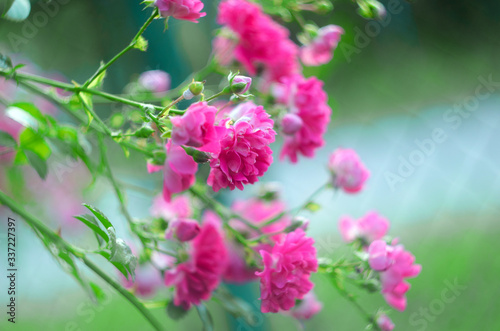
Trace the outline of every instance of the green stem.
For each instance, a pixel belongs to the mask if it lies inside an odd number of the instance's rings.
[[[163,327],[150,312],[146,309],[142,303],[129,292],[105,273],[85,256],[81,251],[64,240],[43,223],[27,212],[13,200],[2,191],[0,191],[0,203],[8,207],[13,212],[22,217],[26,223],[41,233],[52,241],[58,244],[79,259],[102,279],[109,284],[137,308],[142,315],[147,319],[156,330],[162,330]]]
[[[145,30],[152,22],[158,15],[158,8],[155,8],[152,14],[148,19],[143,25],[127,47],[120,52],[116,55],[109,61],[103,65],[101,65],[94,75],[82,86],[87,87],[104,72],[107,70],[110,65],[111,65],[122,56],[127,52],[135,47],[137,41],[144,32]]]
[[[314,200],[322,191],[328,187],[329,187],[330,184],[327,182],[321,186],[316,190],[308,197],[303,204],[296,208],[295,207],[295,211],[294,216],[296,216],[310,203],[314,202]]]
[[[170,103],[170,104],[163,108],[161,112],[159,113],[158,118],[160,118],[164,116],[164,115],[168,115],[170,112],[170,108],[177,104],[179,102],[183,100],[184,99],[184,95],[182,95],[175,100]]]
[[[216,98],[220,96],[228,94],[229,93],[225,90],[227,89],[223,89],[223,90],[213,95],[205,100],[207,102],[211,101]]]

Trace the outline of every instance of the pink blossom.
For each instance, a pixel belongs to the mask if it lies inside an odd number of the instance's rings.
[[[298,48],[289,38],[289,31],[285,28],[274,21],[267,15],[263,13],[260,6],[253,3],[242,0],[229,0],[221,2],[219,8],[218,23],[226,26],[236,34],[239,39],[238,43],[235,49],[235,57],[246,69],[250,74],[255,75],[259,64],[264,65],[264,75],[267,80],[273,81],[277,81],[281,78],[299,71],[299,65],[297,60]]]
[[[214,127],[215,117],[217,112],[217,108],[210,106],[205,102],[199,102],[191,105],[182,116],[177,116],[171,117],[172,125],[172,142],[177,145],[183,145],[195,147],[201,151],[213,153],[218,153],[220,149],[220,138],[225,133],[225,129],[222,127]]]
[[[147,90],[153,92],[158,95],[162,95],[162,94],[170,89],[171,81],[170,75],[166,72],[161,70],[151,70],[143,72],[140,76],[138,80],[140,85],[141,85]]]
[[[323,307],[323,305],[317,298],[313,291],[309,291],[303,298],[299,305],[295,307],[290,311],[293,317],[300,320],[304,320],[309,319],[315,315],[320,312]]]
[[[238,41],[227,37],[223,35],[217,35],[213,40],[212,45],[214,57],[218,63],[222,66],[228,66],[233,61],[234,57],[234,51]]]
[[[176,239],[182,242],[189,241],[193,239],[199,234],[200,230],[200,226],[196,220],[183,218],[179,218],[169,223],[168,227],[165,234],[165,239]]]
[[[337,148],[331,155],[329,159],[328,166],[333,175],[333,185],[338,188],[342,188],[346,193],[354,193],[358,192],[362,189],[364,184],[369,177],[370,173],[366,168],[355,151],[351,149],[347,149]]]
[[[351,242],[357,239],[363,240],[366,245],[385,236],[389,228],[389,221],[375,212],[370,212],[365,215],[361,219],[355,220],[347,216],[341,217],[339,224],[339,228],[344,241]]]
[[[300,57],[303,63],[308,66],[318,66],[329,62],[333,57],[333,53],[344,31],[341,27],[334,25],[328,25],[319,29],[316,38],[309,44],[303,46],[300,50]]]
[[[255,274],[260,277],[261,302],[261,311],[265,313],[268,312],[277,312],[281,310],[288,310],[294,306],[297,299],[303,299],[306,294],[312,289],[314,285],[309,279],[312,272],[316,272],[318,265],[316,255],[316,250],[313,245],[314,240],[307,237],[301,228],[287,234],[283,239],[276,243],[270,252],[263,250],[260,251],[263,260],[264,270]]]
[[[167,221],[172,221],[178,218],[188,218],[192,216],[192,212],[189,200],[185,195],[179,195],[173,198],[172,198],[170,202],[164,200],[162,193],[154,198],[152,208],[151,206],[150,212],[153,217],[157,217],[162,218]]]
[[[266,172],[273,160],[272,155],[272,151],[269,145],[274,141],[276,133],[273,129],[274,122],[261,106],[257,106],[250,102],[238,105],[230,114],[230,118],[226,118],[221,121],[220,125],[227,128],[225,135],[221,141],[221,149],[219,153],[214,155],[210,163],[211,169],[207,182],[216,192],[223,188],[229,187],[233,191],[236,187],[242,191],[245,184],[253,184]],[[233,120],[234,124],[230,125]]]
[[[220,221],[216,215],[211,212],[207,212],[204,216],[204,220],[199,234],[190,244],[189,259],[179,264],[174,268],[165,272],[165,280],[166,286],[175,286],[174,304],[188,310],[192,304],[198,305],[201,301],[210,299],[212,291],[218,287],[223,273],[226,268],[228,256],[220,226]]]
[[[297,115],[292,113],[287,113],[283,118],[281,124],[283,133],[287,135],[293,135],[297,133],[302,127],[303,125],[303,121],[300,116]]]
[[[252,81],[253,80],[249,77],[240,75],[236,75],[233,80],[232,82],[233,88],[236,83],[237,84],[244,84],[244,87],[241,89],[236,91],[233,89],[233,93],[239,94],[243,94],[247,92],[250,88]]]
[[[145,264],[137,266],[135,270],[135,282],[130,279],[126,279],[120,272],[120,278],[122,283],[125,288],[132,289],[141,297],[148,297],[153,295],[163,284],[161,273],[150,264]]]
[[[234,283],[239,284],[249,282],[254,280],[258,277],[254,273],[258,270],[254,267],[248,266],[244,258],[245,252],[243,248],[233,243],[228,241],[226,244],[229,256],[229,261],[223,275],[223,281],[229,283]]]
[[[167,155],[163,169],[164,180],[163,187],[163,197],[168,203],[171,199],[172,194],[181,192],[186,190],[193,185],[195,181],[195,177],[198,167],[197,163],[186,153],[182,147],[172,144],[171,139],[166,145],[166,151]]]
[[[159,10],[162,17],[167,17],[171,16],[175,18],[175,19],[191,21],[191,22],[198,23],[197,19],[206,16],[206,13],[201,13],[202,8],[203,10],[204,4],[199,0],[155,0],[154,5],[158,7]]]
[[[370,267],[374,270],[380,272],[380,279],[382,286],[382,294],[389,305],[401,311],[405,310],[407,302],[405,295],[411,285],[404,281],[405,278],[417,277],[421,270],[421,265],[414,264],[415,260],[414,256],[409,252],[404,250],[403,245],[395,245],[397,246],[387,245],[383,240],[376,240],[370,244],[368,250]]]
[[[391,319],[385,314],[381,314],[377,319],[376,322],[379,327],[382,331],[391,331],[393,330],[395,326]]]
[[[290,113],[299,117],[302,121],[302,125],[298,131],[294,134],[285,136],[283,148],[280,155],[280,159],[287,157],[295,164],[298,159],[298,153],[308,157],[313,157],[316,149],[322,147],[324,144],[323,136],[327,129],[331,114],[331,110],[327,103],[327,96],[323,89],[323,83],[315,77],[305,78],[299,74],[281,79],[281,84],[276,85],[274,91],[277,101],[287,106]]]

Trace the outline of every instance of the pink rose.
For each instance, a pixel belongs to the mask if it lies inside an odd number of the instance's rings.
[[[386,234],[389,228],[389,221],[376,213],[377,212],[370,212],[358,220],[355,220],[347,216],[342,217],[339,223],[339,228],[344,241],[351,242],[357,239],[362,239],[367,245],[375,240],[382,239]]]
[[[198,23],[197,19],[206,16],[206,13],[201,13],[202,8],[203,10],[204,4],[199,0],[155,0],[154,5],[158,7],[159,10],[162,17],[167,17],[171,16],[175,18],[175,19],[191,21],[191,22]]]
[[[300,57],[303,63],[308,66],[318,66],[329,62],[333,57],[333,53],[344,31],[341,27],[334,25],[327,25],[327,26],[320,28],[316,37],[311,43],[303,46],[300,50]]]
[[[345,149],[339,148],[330,155],[328,166],[333,175],[333,183],[336,188],[341,188],[348,193],[357,193],[362,189],[364,184],[369,177],[370,173],[366,168],[355,151],[351,149]]]
[[[176,239],[182,242],[189,241],[193,239],[198,235],[200,231],[200,227],[197,221],[192,219],[181,218],[170,222],[166,231],[165,236],[166,239]]]

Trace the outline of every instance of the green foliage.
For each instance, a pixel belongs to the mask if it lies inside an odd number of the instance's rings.
[[[17,143],[15,139],[8,133],[4,131],[0,131],[0,146],[10,147],[15,148],[17,148]]]
[[[201,320],[203,324],[203,326],[202,330],[205,331],[212,331],[214,330],[213,319],[210,313],[204,304],[201,304],[196,306],[197,311]]]
[[[31,10],[31,5],[29,0],[0,0],[0,13],[3,18],[13,21],[23,21],[28,17]]]
[[[183,308],[179,306],[177,306],[171,301],[167,304],[166,311],[167,313],[170,318],[174,320],[179,320],[186,316],[186,315],[188,311]]]

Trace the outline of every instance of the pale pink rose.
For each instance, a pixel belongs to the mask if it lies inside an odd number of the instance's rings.
[[[151,70],[143,72],[140,76],[138,80],[139,84],[143,86],[147,90],[152,92],[160,96],[170,89],[171,84],[171,80],[170,76],[167,72],[160,70]]]
[[[229,187],[232,191],[236,188],[243,190],[244,185],[255,183],[267,170],[273,160],[272,155],[272,151],[269,145],[274,141],[276,133],[273,129],[274,122],[261,106],[257,106],[249,101],[234,108],[230,114],[230,118],[226,118],[221,121],[220,126],[227,128],[225,135],[221,141],[221,149],[219,153],[214,155],[210,163],[211,169],[207,182],[216,192],[223,188]]]
[[[235,57],[245,68],[250,74],[255,75],[260,64],[264,66],[264,76],[266,80],[273,81],[277,81],[281,78],[299,71],[300,67],[297,60],[298,54],[298,48],[289,38],[289,31],[285,28],[274,21],[267,15],[263,13],[259,5],[243,0],[227,0],[220,3],[217,21],[232,31],[238,37],[238,42],[234,53]]]
[[[177,116],[171,117],[172,127],[172,143],[179,145],[183,145],[195,147],[201,151],[212,153],[218,153],[220,149],[220,140],[226,130],[222,127],[215,127],[214,125],[217,108],[210,106],[205,102],[199,102],[191,105],[182,116]]]
[[[212,45],[214,57],[219,64],[223,66],[228,66],[234,59],[234,54],[235,48],[237,44],[237,40],[232,39],[227,37],[223,35],[217,35],[213,40]]]
[[[192,219],[180,218],[170,222],[167,229],[165,233],[165,239],[176,239],[183,242],[189,241],[193,239],[198,235],[200,231],[200,227],[197,221]]]
[[[305,295],[300,303],[296,307],[292,308],[291,313],[294,318],[301,320],[305,320],[311,318],[322,310],[323,305],[317,298],[314,292],[310,291]]]
[[[202,8],[203,10],[204,4],[199,0],[155,0],[154,5],[158,7],[159,10],[162,17],[167,17],[171,16],[175,18],[175,19],[191,21],[191,22],[198,23],[197,19],[206,16],[206,13],[201,13]]]
[[[165,272],[165,285],[175,287],[174,302],[175,306],[181,306],[186,310],[190,308],[192,304],[198,305],[203,300],[209,300],[213,291],[217,288],[220,282],[227,265],[228,254],[224,242],[222,231],[220,228],[220,219],[212,212],[206,212],[204,218],[200,233],[196,237],[190,244],[189,256],[188,260],[177,265],[172,269]]]
[[[303,46],[300,50],[300,57],[303,63],[308,66],[318,66],[329,62],[333,57],[333,53],[344,31],[341,27],[334,25],[328,25],[318,30],[318,34],[315,39],[308,44]]]
[[[331,110],[327,103],[327,96],[323,89],[323,82],[319,81],[316,77],[305,78],[299,74],[284,78],[275,86],[273,92],[278,102],[283,104],[288,107],[289,113],[301,118],[302,123],[299,130],[293,134],[285,135],[284,140],[284,144],[280,155],[280,159],[288,158],[295,164],[298,160],[298,155],[301,154],[312,159],[316,150],[324,145],[324,139],[323,137],[327,130],[331,114]]]
[[[347,216],[341,217],[339,224],[339,229],[344,241],[351,242],[357,239],[363,240],[364,244],[368,245],[375,240],[381,239],[386,235],[390,225],[388,220],[374,212],[370,212],[358,220],[355,220]]]
[[[422,265],[414,264],[415,260],[414,256],[409,252],[404,250],[403,245],[395,245],[397,246],[387,245],[383,240],[376,240],[370,244],[368,249],[369,259],[369,264],[372,269],[380,273],[380,279],[382,286],[381,292],[388,304],[396,309],[401,311],[405,310],[407,302],[405,294],[411,286],[403,279],[415,277],[420,273]]]
[[[172,144],[170,139],[166,146],[166,151],[167,155],[163,169],[164,180],[163,185],[163,196],[166,201],[170,201],[172,194],[183,192],[191,187],[195,181],[195,175],[198,169],[198,165],[185,151],[182,147]]]
[[[170,202],[165,201],[162,194],[155,196],[150,212],[153,217],[157,217],[162,218],[167,221],[172,221],[178,218],[188,218],[192,216],[192,212],[188,196],[183,195],[179,195],[173,198],[172,198]]]
[[[381,314],[377,319],[376,322],[379,327],[382,331],[391,331],[393,330],[395,326],[391,319],[385,314]]]
[[[306,294],[315,286],[309,279],[311,274],[317,271],[318,265],[316,254],[316,250],[313,245],[314,240],[307,237],[302,229],[298,229],[287,234],[282,240],[277,242],[270,252],[263,250],[260,251],[263,260],[264,270],[255,274],[260,277],[261,303],[261,310],[263,313],[270,312],[276,313],[282,310],[286,311],[294,307],[297,299],[303,299]]]
[[[338,188],[342,188],[346,193],[358,193],[363,187],[370,174],[355,151],[351,149],[347,149],[337,148],[330,156],[328,166],[333,175],[333,185]]]

